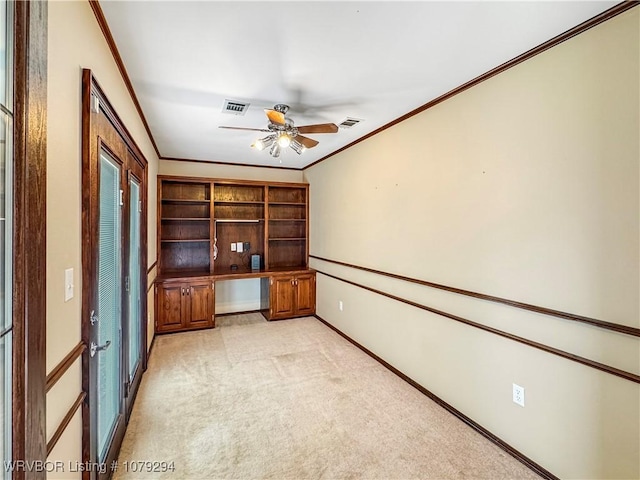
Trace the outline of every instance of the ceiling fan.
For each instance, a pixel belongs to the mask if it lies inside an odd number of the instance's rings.
[[[265,109],[265,113],[269,121],[266,129],[251,128],[224,126],[219,126],[219,128],[265,132],[270,132],[266,137],[256,140],[251,146],[259,150],[271,147],[270,152],[271,156],[275,157],[279,156],[283,148],[291,147],[294,151],[300,155],[307,149],[314,147],[320,142],[299,134],[335,133],[338,132],[338,127],[332,123],[315,124],[296,127],[291,119],[285,116],[290,106],[283,104],[276,104],[273,109]]]

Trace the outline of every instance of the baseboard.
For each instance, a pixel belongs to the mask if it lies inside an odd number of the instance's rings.
[[[392,372],[459,419],[520,462],[542,477],[549,480],[560,480],[556,476],[520,452],[478,423],[455,408],[390,364],[381,358],[328,322],[316,314],[315,318],[337,333]]]
[[[148,362],[152,351],[155,344],[155,341],[157,336],[154,331],[154,335],[151,343],[147,351],[147,353],[145,365],[145,372],[148,366]]]
[[[238,314],[246,312],[254,312],[259,310],[261,306],[259,301],[253,301],[249,302],[234,302],[226,303],[216,302],[215,308],[216,316],[220,316],[226,314]]]
[[[252,309],[254,310],[238,311],[229,312],[218,314],[217,312],[215,315],[216,318],[236,315],[251,314],[256,313],[260,313],[262,312],[258,309]]]

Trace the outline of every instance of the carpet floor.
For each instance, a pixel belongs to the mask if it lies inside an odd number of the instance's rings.
[[[132,414],[121,450],[115,479],[144,479],[159,478],[194,479],[537,479],[537,475],[314,318],[267,322],[258,314],[219,317],[217,329],[158,336]],[[174,471],[125,471],[123,464],[143,461],[166,462]]]

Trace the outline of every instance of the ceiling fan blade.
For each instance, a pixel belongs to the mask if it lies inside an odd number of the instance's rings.
[[[217,127],[219,128],[228,129],[240,130],[255,131],[266,132],[270,132],[270,130],[266,129],[249,128],[241,127],[221,126]]]
[[[270,121],[271,122],[278,125],[285,125],[285,115],[282,113],[275,110],[269,109],[265,109],[265,113]]]
[[[319,142],[310,138],[302,136],[303,135],[298,135],[294,137],[294,141],[295,140],[302,144],[307,149],[315,147]]]
[[[334,133],[338,132],[338,128],[335,124],[331,123],[325,123],[323,124],[318,124],[308,125],[297,127],[297,130],[301,133],[311,134],[320,133]]]

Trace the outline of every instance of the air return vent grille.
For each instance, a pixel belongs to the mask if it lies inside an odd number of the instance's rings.
[[[337,126],[340,128],[351,128],[363,121],[362,119],[358,119],[350,117],[348,117]]]
[[[224,113],[232,114],[237,115],[244,115],[250,104],[238,101],[230,100],[226,99],[224,103],[222,111]]]

